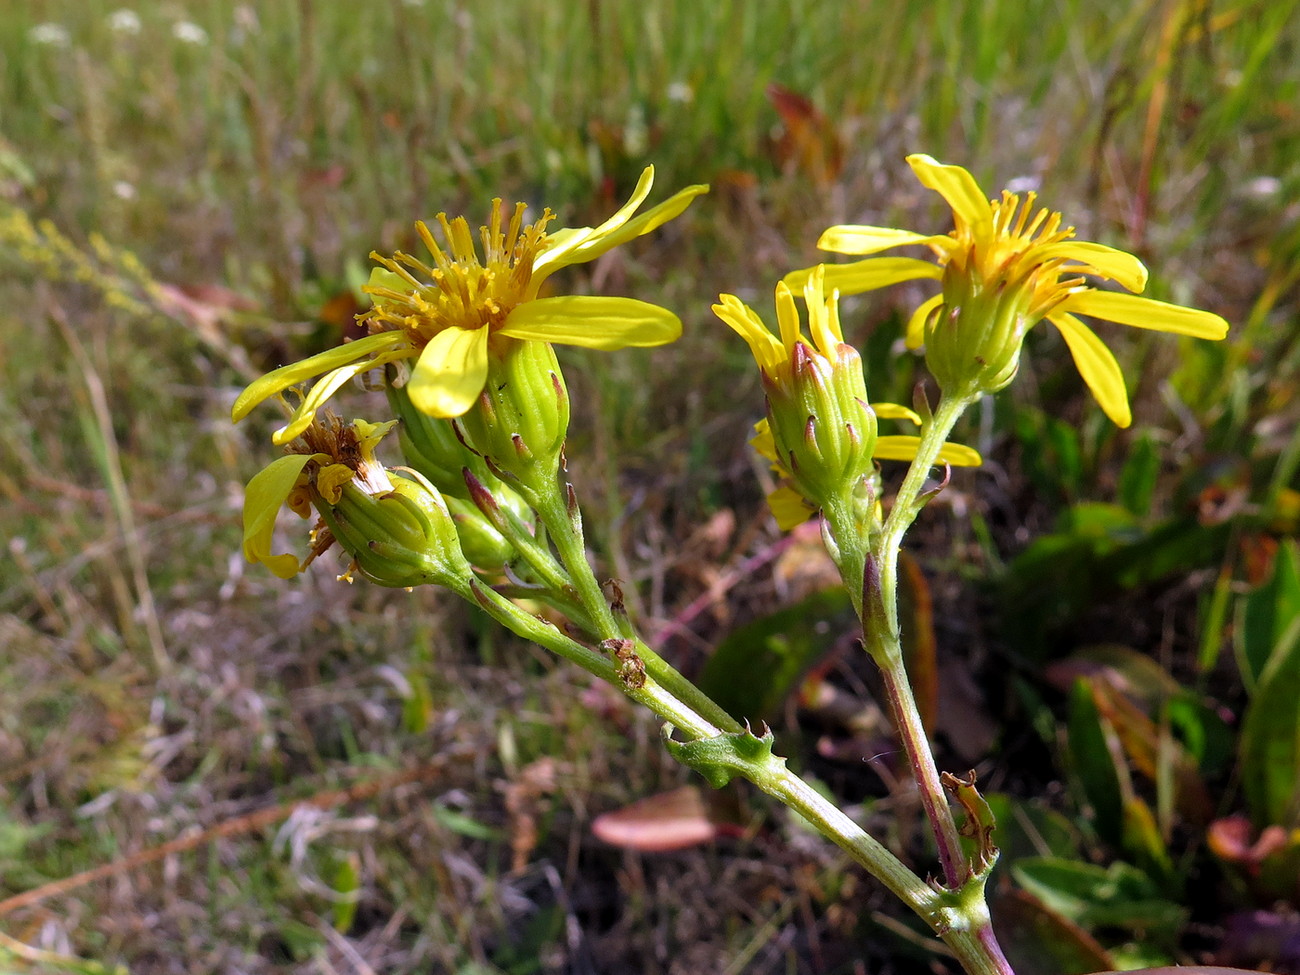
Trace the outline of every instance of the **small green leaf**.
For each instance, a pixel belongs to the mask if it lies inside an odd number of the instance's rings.
[[[333,927],[339,932],[345,934],[350,930],[354,922],[360,897],[360,876],[358,856],[354,853],[350,853],[337,859],[333,873],[332,884],[337,896],[333,904]]]
[[[504,834],[500,830],[487,825],[471,817],[442,805],[434,804],[433,809],[433,814],[436,821],[440,824],[453,832],[473,839],[488,840],[501,840]]]
[[[1255,691],[1262,675],[1286,630],[1295,619],[1300,618],[1300,551],[1294,539],[1287,539],[1279,548],[1275,556],[1273,570],[1269,580],[1248,594],[1240,605],[1235,646],[1239,666],[1248,691]]]
[[[1090,682],[1082,678],[1075,681],[1071,691],[1068,725],[1068,749],[1072,768],[1087,801],[1094,810],[1094,826],[1098,834],[1108,841],[1117,845],[1122,841],[1123,803],[1119,774],[1116,770],[1101,722],[1102,718],[1096,705]]]
[[[835,643],[837,636],[854,626],[854,615],[846,592],[840,587],[815,593],[795,604],[755,620],[735,630],[718,644],[706,664],[698,682],[700,689],[738,720],[774,720],[780,716],[786,699],[802,677]]]
[[[1153,438],[1147,433],[1143,433],[1134,443],[1119,476],[1118,489],[1120,503],[1140,519],[1150,514],[1153,494],[1157,483],[1160,465],[1160,457]]]
[[[774,735],[768,728],[760,738],[749,731],[723,734],[710,738],[681,742],[672,737],[673,725],[665,725],[663,731],[665,746],[675,759],[702,774],[714,788],[721,788],[738,775],[753,781],[767,773],[775,764],[779,769],[786,760],[773,754]]]
[[[1296,616],[1277,642],[1262,673],[1243,720],[1240,749],[1242,782],[1252,819],[1259,828],[1274,824],[1286,827],[1300,825],[1300,710],[1297,706],[1297,690],[1300,686],[1300,616]]]
[[[1163,898],[1156,884],[1143,871],[1119,861],[1106,868],[1076,861],[1053,858],[1024,859],[1011,868],[1017,882],[1055,911],[1086,928],[1113,927],[1156,935],[1174,936],[1180,929],[1187,914],[1182,907]]]

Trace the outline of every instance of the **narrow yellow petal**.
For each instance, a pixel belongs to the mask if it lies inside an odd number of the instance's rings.
[[[940,450],[937,459],[938,463],[946,463],[956,467],[966,467],[981,466],[982,458],[979,452],[970,447],[952,442],[945,441]]]
[[[832,290],[828,294],[825,285],[825,265],[818,265],[805,286],[804,293],[809,332],[815,348],[828,357],[835,357],[838,346],[844,342],[838,319],[838,295]]]
[[[471,407],[483,389],[487,375],[487,328],[464,329],[452,327],[439,332],[426,346],[415,366],[406,388],[412,404],[423,413],[432,417],[449,418],[462,415]]]
[[[531,285],[535,288],[550,275],[561,268],[590,261],[628,241],[651,232],[684,212],[697,197],[708,192],[709,188],[706,184],[696,184],[685,188],[668,199],[633,219],[624,218],[615,223],[614,218],[594,230],[561,230],[550,235],[551,245],[534,261]],[[633,196],[638,205],[642,201]]]
[[[1217,314],[1132,295],[1090,289],[1073,294],[1059,307],[1059,311],[1093,316],[1131,326],[1216,340],[1225,338],[1229,324]]]
[[[780,337],[787,356],[792,353],[796,345],[802,338],[798,312],[791,290],[780,281],[775,290],[775,300]]]
[[[533,272],[535,277],[544,278],[559,268],[591,259],[588,257],[578,257],[573,253],[589,243],[598,241],[623,225],[647,197],[653,184],[654,166],[647,166],[641,175],[631,197],[624,205],[602,224],[594,228],[564,228],[548,235],[548,247],[534,261]]]
[[[921,184],[939,193],[951,207],[956,217],[962,222],[973,227],[992,226],[990,199],[981,189],[970,173],[960,166],[941,164],[926,154],[908,155],[907,160]]]
[[[874,402],[869,405],[879,419],[906,419],[917,425],[921,423],[921,417],[914,411],[902,405],[884,402]]]
[[[392,348],[407,341],[402,332],[385,332],[357,340],[297,362],[279,368],[255,380],[238,397],[232,409],[232,420],[237,423],[257,405],[278,393],[309,378],[361,359],[375,352]]]
[[[589,296],[559,296],[524,302],[512,311],[499,331],[501,335],[518,339],[550,342],[603,350],[612,350],[630,347],[653,347],[673,342],[681,336],[682,325],[679,317],[660,306],[630,298]]]
[[[777,453],[774,439],[770,426],[770,422],[765,418],[754,425],[755,435],[750,439],[749,443],[758,454],[780,469],[788,476]]]
[[[853,263],[825,265],[825,281],[824,286],[827,291],[836,290],[843,296],[867,292],[905,281],[919,279],[941,279],[943,269],[931,262],[913,258],[888,258],[871,258]],[[782,280],[792,291],[800,292],[816,268],[807,268],[788,273]]]
[[[1047,317],[1058,328],[1065,340],[1080,374],[1107,416],[1119,427],[1126,428],[1131,424],[1132,417],[1122,373],[1114,356],[1098,336],[1071,314],[1054,313]]]
[[[933,313],[943,302],[943,295],[940,293],[923,302],[913,313],[908,322],[905,332],[905,344],[908,349],[915,350],[925,344],[925,325]]]
[[[815,512],[814,506],[793,489],[787,486],[781,486],[767,496],[768,505],[776,519],[779,529],[783,531],[790,531],[807,521]]]
[[[600,237],[608,234],[625,224],[644,201],[652,188],[654,177],[654,168],[651,164],[644,169],[632,194],[626,203],[608,219],[593,231],[592,237]]]
[[[243,553],[249,562],[262,562],[279,578],[290,578],[297,573],[300,560],[292,554],[271,554],[271,543],[277,515],[296,485],[305,465],[313,459],[329,461],[328,455],[291,454],[278,458],[252,478],[245,489],[243,512]]]
[[[1131,254],[1097,243],[1081,241],[1065,241],[1060,243],[1043,246],[1035,251],[1036,256],[1044,260],[1062,258],[1078,262],[1085,267],[1077,269],[1066,267],[1061,272],[1081,271],[1116,281],[1129,291],[1137,293],[1145,290],[1149,274],[1140,260]]]
[[[877,459],[907,461],[914,460],[920,441],[919,437],[908,435],[887,435],[877,437],[873,455]],[[978,466],[983,462],[980,454],[972,448],[951,442],[945,442],[935,460],[939,463],[947,463],[953,466]]]
[[[285,445],[300,435],[310,426],[317,412],[336,391],[356,376],[395,360],[410,357],[412,351],[407,348],[400,348],[369,359],[365,359],[338,368],[321,378],[303,399],[286,425],[277,430],[272,437],[273,444]]]
[[[819,249],[847,255],[865,255],[900,246],[930,243],[940,238],[905,230],[872,226],[836,225],[823,232],[817,243]]]
[[[712,305],[712,309],[716,315],[746,341],[759,367],[770,374],[774,374],[776,370],[785,359],[784,347],[752,310],[743,304],[735,295],[720,295],[720,303]]]

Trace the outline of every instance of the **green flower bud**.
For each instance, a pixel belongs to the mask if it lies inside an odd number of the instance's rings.
[[[493,527],[474,504],[460,498],[445,496],[444,500],[455,523],[462,553],[471,564],[487,571],[499,571],[516,555],[514,546]]]
[[[570,406],[566,388],[552,346],[542,341],[494,340],[489,347],[488,375],[486,385],[473,407],[457,420],[467,444],[482,455],[490,468],[500,477],[530,481],[534,475],[550,476],[559,468],[570,416]]]
[[[469,500],[462,470],[469,467],[482,481],[500,483],[488,470],[482,457],[463,443],[451,420],[431,416],[418,410],[411,401],[405,386],[394,387],[390,381],[387,391],[389,402],[400,421],[398,432],[399,445],[406,463],[425,477],[445,497],[455,497]]]
[[[392,490],[382,495],[371,495],[354,481],[343,485],[332,503],[321,500],[317,508],[335,540],[350,554],[361,573],[372,582],[389,587],[406,588],[427,584],[438,584],[460,589],[474,574],[462,551],[454,520],[438,491],[425,481],[392,476]]]
[[[828,356],[799,341],[793,345],[789,373],[776,379],[765,378],[769,419],[778,457],[791,474],[798,491],[820,508],[831,498],[847,496],[872,469],[877,430],[876,416],[868,405],[860,356],[850,345],[839,343]]]

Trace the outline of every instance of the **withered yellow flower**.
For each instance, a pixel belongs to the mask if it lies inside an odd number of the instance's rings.
[[[927,362],[944,391],[966,396],[998,390],[1015,377],[1025,333],[1044,317],[1059,329],[1081,374],[1105,412],[1118,426],[1129,426],[1131,415],[1123,377],[1113,354],[1078,314],[1138,327],[1210,339],[1223,339],[1229,326],[1219,315],[1137,296],[1147,284],[1147,270],[1135,256],[1101,244],[1076,240],[1074,228],[1063,223],[1061,214],[1033,208],[1037,197],[1031,191],[1024,200],[1004,190],[1000,199],[989,199],[966,169],[939,163],[928,155],[914,154],[906,158],[922,185],[939,193],[952,209],[955,227],[947,234],[933,235],[892,228],[847,225],[828,228],[819,241],[819,248],[843,254],[867,255],[906,245],[929,246],[936,260],[888,257],[826,267],[826,285],[851,295],[909,280],[930,279],[941,281],[942,291],[922,304],[909,320],[905,338],[910,349],[925,345]],[[1115,282],[1133,294],[1100,290],[1086,283],[1089,276]],[[799,288],[812,272],[811,268],[787,275],[789,287]]]

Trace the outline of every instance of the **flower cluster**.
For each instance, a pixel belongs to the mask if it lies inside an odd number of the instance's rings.
[[[679,216],[708,187],[690,186],[640,214],[654,178],[647,167],[629,201],[600,226],[550,231],[550,210],[529,223],[523,203],[508,211],[498,198],[476,236],[463,216],[415,225],[429,256],[371,254],[377,264],[365,289],[374,305],[358,318],[366,337],[271,372],[251,384],[233,404],[236,422],[265,400],[278,399],[290,416],[272,439],[291,450],[250,482],[245,509],[245,553],[286,578],[307,564],[270,548],[276,512],[284,505],[301,514],[320,513],[309,559],[339,541],[365,575],[390,585],[411,585],[448,572],[506,569],[532,514],[527,500],[561,468],[569,418],[568,394],[551,343],[607,350],[672,342],[681,332],[681,320],[669,310],[628,297],[543,296],[543,285],[558,269],[588,261]],[[1016,376],[1025,335],[1043,318],[1059,328],[1080,372],[1108,416],[1122,427],[1132,422],[1124,382],[1115,358],[1079,315],[1203,338],[1222,338],[1228,326],[1218,315],[1088,285],[1088,277],[1114,282],[1131,293],[1144,290],[1148,273],[1135,256],[1079,239],[1058,213],[1035,207],[1036,195],[987,198],[967,170],[915,154],[907,160],[922,185],[939,193],[952,209],[954,228],[943,235],[871,226],[835,226],[823,233],[818,246],[842,254],[871,255],[908,244],[927,247],[934,258],[878,257],[792,272],[776,287],[776,332],[734,295],[722,294],[713,311],[748,343],[761,375],[768,411],[751,442],[782,481],[769,500],[783,529],[829,507],[855,504],[873,493],[878,461],[916,459],[923,437],[880,434],[881,419],[924,424],[921,416],[902,406],[869,401],[859,354],[843,337],[838,298],[917,278],[935,280],[941,290],[918,307],[906,327],[907,346],[920,349],[944,396],[965,403],[1006,386]],[[410,476],[390,474],[374,459],[375,446],[394,424],[343,423],[321,408],[345,383],[370,370],[383,370]],[[979,464],[975,450],[942,440],[947,428],[933,436],[924,463]],[[407,556],[422,540],[449,552],[435,567]],[[285,394],[317,376],[315,383],[291,404]],[[806,332],[795,298],[806,308]]]

